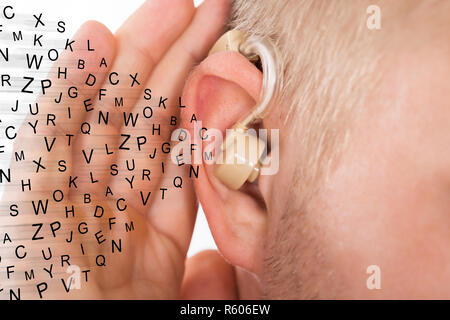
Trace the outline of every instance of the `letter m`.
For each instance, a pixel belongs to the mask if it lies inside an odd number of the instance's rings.
[[[116,96],[115,98],[115,107],[118,107],[123,106],[123,98],[122,96],[119,100]]]
[[[129,226],[128,223],[125,223],[126,232],[133,231],[134,229],[134,224],[132,220]]]
[[[23,40],[23,38],[22,31],[17,32],[19,33],[13,32],[13,40],[16,41]]]
[[[23,149],[21,152],[20,150],[20,154],[17,152],[15,152],[15,160],[16,162],[20,161],[25,160],[25,157]]]
[[[204,159],[208,161],[211,161],[213,157],[212,152],[211,150],[209,153],[209,154],[206,152],[204,152]]]

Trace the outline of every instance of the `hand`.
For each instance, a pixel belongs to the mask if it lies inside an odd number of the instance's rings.
[[[170,299],[179,298],[185,261],[195,220],[197,205],[187,165],[177,167],[166,152],[171,133],[179,122],[179,99],[184,82],[193,66],[201,61],[222,31],[227,12],[227,0],[208,0],[196,10],[190,0],[149,0],[129,18],[114,36],[100,23],[88,22],[82,26],[75,36],[74,51],[66,50],[52,69],[52,87],[38,100],[39,114],[29,116],[20,130],[15,145],[15,152],[25,151],[25,160],[12,162],[13,183],[7,187],[1,204],[16,205],[17,215],[2,215],[0,219],[0,235],[14,235],[13,246],[0,248],[4,266],[13,265],[11,279],[2,280],[13,288],[21,288],[21,298]],[[70,284],[66,271],[69,264],[81,269],[81,290],[67,289]],[[35,269],[36,278],[23,283],[23,271]],[[67,79],[57,77],[58,68],[67,67]],[[31,190],[21,191],[22,180],[26,183],[30,178]],[[71,86],[76,87],[77,98],[70,98],[68,90]],[[135,127],[130,120],[127,127],[124,123],[124,114],[127,119],[137,117]],[[174,188],[174,177],[183,183],[181,188]],[[85,69],[77,69],[79,58],[84,61]],[[25,251],[27,256],[20,260],[14,253],[14,248],[21,256]],[[53,256],[48,261],[43,258],[44,252]],[[99,117],[109,115],[108,124]],[[87,40],[95,51],[88,51]],[[61,103],[55,103],[62,91]],[[32,127],[37,119],[36,134]],[[165,107],[159,103],[166,98]]]

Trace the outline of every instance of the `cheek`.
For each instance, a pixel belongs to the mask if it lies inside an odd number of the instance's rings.
[[[439,298],[450,296],[450,287],[444,284],[450,283],[450,253],[447,249],[450,244],[450,191],[447,174],[449,170],[443,167],[443,160],[448,158],[448,150],[440,148],[450,136],[448,128],[442,122],[442,118],[448,117],[449,111],[439,116],[437,111],[442,112],[442,104],[427,96],[428,101],[423,101],[423,97],[411,94],[410,99],[403,100],[401,105],[369,115],[361,121],[351,145],[341,160],[338,168],[329,179],[321,198],[321,207],[316,216],[322,227],[322,237],[327,240],[326,254],[335,275],[334,281],[341,282],[342,294],[347,297]],[[370,265],[379,265],[381,272],[381,290],[369,290],[365,284],[369,275],[365,272]],[[430,103],[434,103],[434,111],[427,107]]]
[[[343,294],[356,297],[422,297],[427,297],[426,293],[435,295],[447,289],[446,296],[450,295],[450,288],[442,286],[442,282],[450,284],[450,273],[447,267],[450,262],[450,257],[447,249],[450,242],[449,234],[450,226],[448,195],[434,186],[433,182],[426,179],[419,179],[414,183],[404,175],[391,172],[385,168],[375,167],[368,172],[358,172],[358,168],[345,168],[351,171],[343,174],[347,176],[335,184],[327,195],[327,206],[317,217],[320,221],[322,235],[327,247],[324,251],[335,275],[334,281],[342,283],[345,289]],[[370,265],[380,266],[382,275],[382,290],[367,290],[366,281],[369,276],[366,271]]]
[[[269,121],[264,120],[264,127],[268,129],[267,134],[272,138],[268,138],[267,147],[270,148],[270,154],[266,155],[271,159],[265,166],[267,174],[261,174],[258,179],[258,187],[265,202],[269,214],[269,218],[272,223],[276,223],[280,216],[292,202],[293,199],[301,197],[295,194],[301,192],[297,190],[292,191],[295,184],[296,173],[299,167],[299,160],[296,147],[298,143],[291,131],[281,126],[270,118]],[[276,139],[273,130],[277,131]]]

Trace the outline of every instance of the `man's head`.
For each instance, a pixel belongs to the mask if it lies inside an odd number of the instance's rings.
[[[280,170],[275,176],[261,176],[257,185],[249,185],[238,191],[228,190],[214,176],[212,166],[202,165],[196,189],[218,247],[230,262],[256,274],[261,281],[263,293],[272,298],[374,298],[449,297],[450,255],[448,251],[450,215],[450,83],[448,79],[450,72],[450,3],[443,1],[361,1],[349,3],[338,1],[233,1],[229,27],[272,39],[279,49],[284,72],[284,85],[280,103],[261,125],[268,129],[280,129]],[[238,53],[218,53],[207,58],[192,74],[185,88],[185,125],[189,124],[193,112],[207,128],[227,129],[252,108],[259,95],[262,73]],[[381,269],[381,290],[368,290],[366,269],[373,264]],[[377,5],[381,11],[381,28],[373,31],[367,27],[367,7]]]

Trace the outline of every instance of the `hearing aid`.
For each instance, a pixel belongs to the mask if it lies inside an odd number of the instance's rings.
[[[260,176],[261,163],[267,143],[248,131],[250,126],[256,124],[266,117],[270,112],[277,100],[280,87],[282,83],[281,74],[277,69],[276,60],[277,52],[275,47],[270,40],[256,37],[247,37],[240,31],[235,29],[227,32],[218,40],[209,53],[211,55],[218,52],[225,51],[233,51],[238,52],[247,58],[250,62],[254,63],[259,62],[261,66],[263,75],[263,81],[260,96],[254,108],[234,125],[227,133],[225,140],[222,145],[216,159],[214,174],[224,185],[233,190],[239,190],[246,182],[253,183]]]

